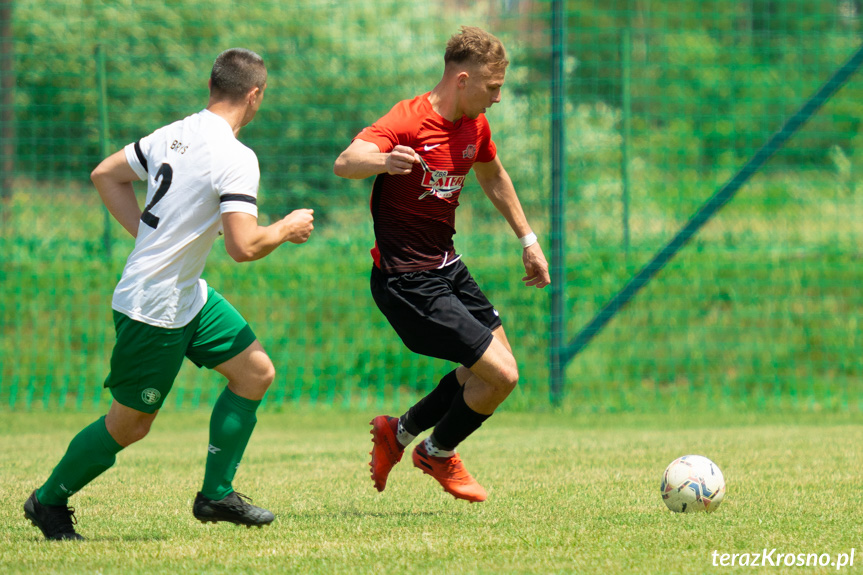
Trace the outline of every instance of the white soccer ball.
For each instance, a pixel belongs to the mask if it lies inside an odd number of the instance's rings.
[[[703,511],[712,512],[719,506],[724,496],[726,489],[724,477],[717,465],[705,457],[698,455],[687,455],[678,458],[669,464],[663,475],[661,483],[661,493],[663,501],[672,512],[692,512]]]

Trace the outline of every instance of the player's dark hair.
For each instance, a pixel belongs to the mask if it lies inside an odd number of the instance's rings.
[[[505,69],[509,62],[506,57],[506,51],[501,41],[491,34],[477,27],[462,26],[460,32],[454,35],[449,39],[444,56],[445,65],[452,63],[458,64],[467,63],[482,65],[486,65],[493,71],[500,71]]]
[[[267,80],[267,71],[262,57],[253,51],[242,48],[232,48],[221,53],[216,59],[211,72],[211,93],[218,98],[222,98],[234,101],[241,99],[251,90],[255,87],[263,89]]]

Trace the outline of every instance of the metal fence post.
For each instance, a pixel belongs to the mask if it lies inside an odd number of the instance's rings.
[[[559,403],[563,394],[565,364],[562,360],[565,327],[564,310],[565,284],[566,280],[564,251],[565,247],[564,201],[565,197],[565,95],[565,14],[562,0],[554,0],[552,4],[553,20],[552,51],[551,112],[551,177],[552,181],[551,200],[551,326],[550,349],[550,399],[553,404]]]
[[[623,31],[621,45],[622,85],[622,117],[621,152],[622,202],[622,228],[624,257],[627,264],[629,259],[630,239],[629,214],[630,202],[630,177],[629,169],[631,153],[631,119],[632,115],[631,108],[631,30],[628,25]]]
[[[107,85],[106,62],[105,50],[103,45],[99,44],[96,49],[97,74],[99,93],[99,123],[100,147],[102,158],[106,157],[110,154],[107,98]],[[111,256],[111,235],[110,231],[111,221],[111,217],[107,209],[103,207],[104,216],[103,239],[103,245],[106,261],[110,262]]]

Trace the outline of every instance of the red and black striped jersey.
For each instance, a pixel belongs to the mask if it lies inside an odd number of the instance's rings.
[[[496,149],[487,119],[482,114],[474,120],[464,116],[453,124],[435,112],[426,93],[413,99],[401,101],[370,127],[365,128],[356,138],[376,144],[383,154],[389,152],[397,145],[410,146],[422,160],[408,175],[379,174],[375,180],[370,201],[376,241],[372,253],[376,265],[387,274],[439,268],[454,259],[455,210],[459,204],[459,196],[466,177],[474,162],[490,162],[496,157]]]

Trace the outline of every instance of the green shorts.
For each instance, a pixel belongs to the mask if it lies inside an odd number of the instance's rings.
[[[184,356],[200,367],[213,368],[240,354],[257,339],[246,321],[233,306],[212,288],[208,286],[208,298],[206,304],[190,323],[181,328],[161,328],[134,320],[122,313],[114,311],[116,338],[111,360],[111,371],[104,384],[117,402],[127,407],[147,413],[153,413],[160,409],[181,367]]]

